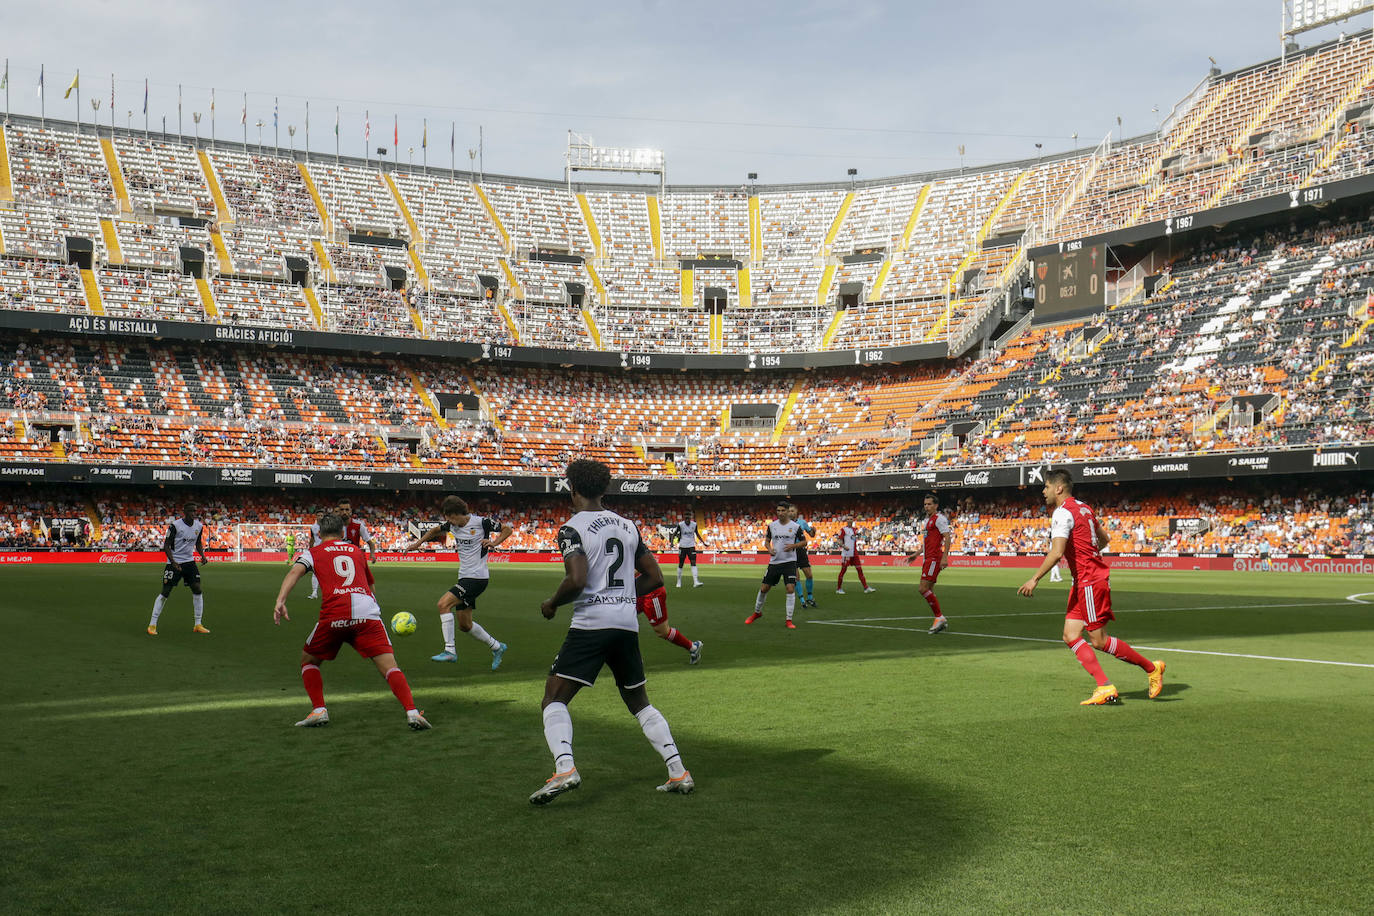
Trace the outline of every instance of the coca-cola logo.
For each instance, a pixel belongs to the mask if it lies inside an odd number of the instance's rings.
[[[990,482],[990,471],[982,470],[984,471],[968,472],[964,475],[963,482],[963,486],[975,486],[988,485]]]
[[[116,553],[118,554],[102,554],[99,558],[98,563],[124,564],[128,562],[128,554]]]
[[[650,489],[649,481],[621,481],[619,493],[648,493]]]

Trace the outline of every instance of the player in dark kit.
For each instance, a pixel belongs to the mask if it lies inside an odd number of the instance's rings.
[[[814,598],[814,579],[808,551],[808,538],[817,536],[816,529],[805,520],[799,517],[799,508],[793,504],[789,508],[789,518],[798,525],[796,549],[796,567],[802,578],[802,605],[813,608],[819,607]]]
[[[561,604],[575,604],[569,631],[550,669],[542,702],[545,739],[554,757],[555,773],[529,800],[540,806],[581,785],[572,754],[572,723],[567,706],[583,686],[592,686],[601,669],[609,665],[622,699],[668,767],[668,779],[658,791],[686,794],[694,790],[694,780],[684,766],[666,720],[649,702],[645,688],[646,678],[638,642],[637,597],[663,589],[663,574],[653,554],[647,550],[635,525],[600,505],[611,480],[608,466],[594,460],[576,460],[566,467],[574,514],[559,530],[558,542],[566,573],[553,595],[541,604],[541,614],[552,620]]]
[[[195,561],[195,555],[199,553],[202,564],[208,563],[203,547],[204,524],[196,516],[196,505],[186,504],[182,518],[170,520],[163,546],[163,551],[168,561],[163,571],[161,591],[155,600],[147,630],[149,636],[158,636],[157,624],[167,599],[177,584],[183,580],[191,591],[194,616],[193,633],[209,634],[209,630],[203,626],[203,597],[200,573]]]
[[[1017,590],[1021,596],[1032,597],[1038,583],[1063,557],[1067,562],[1073,579],[1063,633],[1063,640],[1098,685],[1092,695],[1080,705],[1101,705],[1117,702],[1119,696],[1095,657],[1094,650],[1107,652],[1124,661],[1142,668],[1148,675],[1148,696],[1155,699],[1162,690],[1165,662],[1147,660],[1123,640],[1108,636],[1105,625],[1115,617],[1112,612],[1108,565],[1100,552],[1110,540],[1109,533],[1089,507],[1072,496],[1073,480],[1069,473],[1061,468],[1045,472],[1043,492],[1046,504],[1052,508],[1051,548],[1036,573]]]

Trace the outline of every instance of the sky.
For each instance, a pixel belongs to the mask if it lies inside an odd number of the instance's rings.
[[[37,82],[43,67],[47,115],[74,120],[77,96],[61,97],[80,68],[81,119],[90,124],[92,96],[101,99],[100,123],[109,125],[112,76],[116,124],[143,126],[144,80],[148,80],[149,126],[176,134],[179,84],[184,135],[194,135],[193,111],[202,112],[201,138],[210,136],[210,89],[215,89],[215,135],[241,141],[245,91],[248,141],[283,148],[304,146],[306,100],[310,102],[310,148],[332,155],[336,107],[343,154],[363,155],[365,120],[371,124],[370,156],[400,135],[399,161],[465,168],[480,139],[485,172],[561,179],[569,129],[607,146],[662,149],[670,184],[736,184],[755,171],[763,184],[843,180],[851,167],[864,179],[1023,159],[1096,144],[1110,130],[1118,136],[1149,132],[1206,74],[1211,56],[1224,71],[1254,64],[1279,54],[1280,0],[1160,0],[1150,5],[1106,0],[1043,3],[831,0],[563,3],[331,2],[46,0],[6,6],[0,51],[8,60],[10,104],[16,113],[38,114]],[[1336,36],[1339,26],[1301,36],[1304,45]],[[1369,28],[1368,12],[1345,29]]]

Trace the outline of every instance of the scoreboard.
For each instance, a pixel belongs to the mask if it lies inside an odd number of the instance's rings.
[[[1085,244],[1081,242],[1067,242],[1060,252],[1049,254],[1035,260],[1033,271],[1035,288],[1035,322],[1087,314],[1105,309],[1105,247],[1099,244]]]

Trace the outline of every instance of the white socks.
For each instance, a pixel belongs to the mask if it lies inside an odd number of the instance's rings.
[[[318,594],[319,588],[319,582],[315,574],[311,573],[311,594],[313,595]]]
[[[692,576],[694,584],[699,584],[700,580],[699,580],[697,567],[694,564],[691,568]]]
[[[471,626],[471,628],[468,632],[471,637],[494,651],[500,648],[500,643],[488,634],[482,626],[474,621]]]
[[[764,607],[767,594],[761,591],[756,595],[755,608],[756,612],[761,613]]]
[[[165,604],[166,599],[160,592],[155,599],[149,626],[156,626],[161,613]]]
[[[686,771],[666,720],[652,705],[647,705],[635,715],[646,737],[663,758],[668,767],[669,778],[678,778]],[[546,736],[548,718],[546,709]]]
[[[786,597],[786,617],[788,620],[792,620],[796,601],[796,597],[795,593],[789,593]]]
[[[574,768],[572,749],[572,721],[567,707],[564,703],[553,702],[543,709],[544,732],[547,744],[554,757],[555,773],[564,773]],[[665,734],[667,730],[665,721],[664,726]]]
[[[446,651],[452,653],[456,653],[455,630],[455,617],[454,613],[441,613],[441,628]]]
[[[682,583],[682,579],[683,567],[680,565],[677,570],[677,586],[680,587]]]
[[[201,625],[203,616],[203,594],[193,594],[192,600],[194,615],[194,621],[196,625]]]

